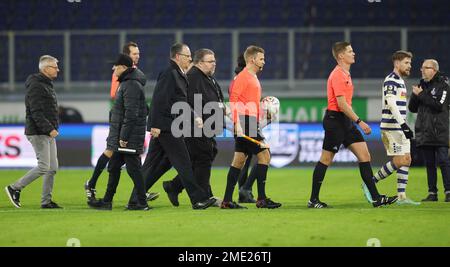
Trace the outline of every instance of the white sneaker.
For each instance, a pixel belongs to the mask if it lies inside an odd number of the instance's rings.
[[[221,207],[222,201],[224,200],[222,200],[217,197],[213,196],[212,198],[214,198],[216,200],[214,204],[211,206],[220,207]]]

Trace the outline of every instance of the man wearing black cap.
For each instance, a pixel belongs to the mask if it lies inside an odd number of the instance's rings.
[[[117,90],[116,101],[111,111],[109,134],[107,140],[107,149],[114,151],[113,155],[110,160],[108,169],[109,173],[109,179],[106,192],[104,198],[97,201],[92,201],[88,202],[90,207],[97,209],[112,210],[112,201],[120,178],[121,166],[126,163],[127,172],[133,181],[137,195],[137,203],[126,207],[131,210],[148,210],[145,192],[144,181],[140,170],[141,166],[141,160],[139,155],[143,152],[143,148],[146,130],[146,119],[148,112],[143,88],[146,82],[145,75],[138,69],[133,67],[133,61],[128,55],[120,54],[113,67],[114,73],[118,78],[120,84]]]

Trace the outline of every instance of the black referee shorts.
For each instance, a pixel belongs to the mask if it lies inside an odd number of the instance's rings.
[[[250,116],[240,116],[240,123],[245,135],[249,136],[256,140],[261,141],[265,139],[259,128],[259,125],[256,117]],[[252,155],[252,154],[256,155],[267,148],[262,148],[258,145],[242,137],[235,136],[235,152],[241,152],[247,155]]]
[[[356,127],[355,125],[344,113],[335,111],[327,110],[323,120],[323,127],[325,131],[325,135],[322,148],[324,150],[336,153],[338,152],[339,148],[342,144],[347,147],[354,143],[361,142],[365,142],[364,138],[361,133]]]

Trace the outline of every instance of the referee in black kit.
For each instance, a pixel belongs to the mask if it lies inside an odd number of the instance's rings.
[[[216,60],[214,52],[209,49],[203,48],[195,51],[193,60],[194,66],[187,72],[187,76],[189,84],[187,91],[187,98],[190,106],[194,107],[196,97],[201,105],[199,108],[206,110],[202,114],[202,118],[205,125],[200,133],[196,135],[193,124],[192,127],[191,137],[186,137],[185,140],[191,159],[194,175],[197,182],[200,186],[208,195],[208,197],[213,197],[210,180],[212,164],[217,154],[217,145],[214,137],[223,132],[225,109],[224,98],[219,85],[213,76],[216,66]],[[178,196],[184,188],[179,175],[172,180],[163,182],[163,187],[168,195],[169,199],[174,206],[179,206]],[[214,206],[220,206],[221,201],[215,197],[216,201]],[[210,113],[205,109],[211,109]]]
[[[206,209],[215,203],[215,199],[208,197],[208,195],[199,185],[195,180],[190,158],[184,137],[175,137],[172,131],[172,122],[180,117],[171,113],[172,108],[175,103],[187,103],[187,96],[188,80],[185,73],[191,62],[191,53],[189,48],[186,44],[176,43],[170,48],[170,64],[168,68],[159,75],[157,83],[155,87],[150,109],[150,115],[148,119],[147,128],[150,132],[152,137],[149,146],[149,150],[142,168],[142,172],[144,177],[147,192],[161,176],[173,166],[176,169],[180,179],[190,198],[193,209]],[[203,127],[203,120],[195,114],[195,124],[199,127]],[[133,192],[130,203],[135,201],[135,192]],[[179,116],[193,115],[191,111],[191,114],[183,114]]]
[[[120,84],[117,93],[116,101],[111,111],[109,134],[107,140],[107,149],[114,152],[110,160],[108,168],[109,174],[109,178],[106,192],[103,199],[88,201],[89,206],[96,209],[111,210],[113,197],[119,182],[122,164],[126,164],[127,171],[133,181],[137,194],[137,200],[135,205],[128,205],[128,209],[137,210],[148,210],[143,179],[141,172],[141,160],[140,155],[143,151],[146,129],[146,118],[148,114],[148,109],[143,88],[146,82],[145,75],[138,69],[133,67],[133,61],[127,54],[121,54],[114,63],[114,75],[117,76]]]

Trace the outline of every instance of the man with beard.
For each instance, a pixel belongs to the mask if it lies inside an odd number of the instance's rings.
[[[394,69],[385,79],[383,84],[382,109],[382,118],[380,126],[382,139],[384,145],[388,156],[393,156],[393,158],[381,167],[379,171],[374,176],[374,181],[377,182],[387,177],[397,170],[397,185],[398,199],[397,204],[409,204],[416,205],[421,204],[406,197],[406,189],[408,178],[409,167],[411,163],[410,146],[410,141],[413,137],[413,133],[405,121],[406,115],[407,91],[403,77],[408,77],[410,73],[412,54],[406,51],[396,51],[392,56],[392,60],[394,65]],[[363,186],[367,200],[372,202],[371,196],[365,185]]]

